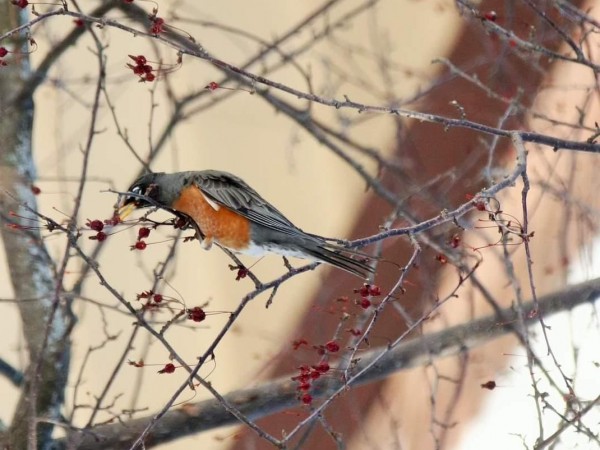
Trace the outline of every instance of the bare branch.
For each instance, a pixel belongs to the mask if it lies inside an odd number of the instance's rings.
[[[539,313],[547,317],[552,314],[568,310],[585,303],[594,302],[600,294],[600,279],[594,279],[539,298],[538,306],[532,300],[522,305],[523,317],[512,307],[500,311],[499,315],[488,316],[466,324],[449,328],[443,331],[362,353],[359,361],[353,369],[353,376],[347,380],[334,376],[314,383],[314,397],[327,398],[334,392],[381,379],[395,372],[430,363],[434,359],[465,352],[503,335],[513,332],[515,322],[521,318],[529,325],[537,323]],[[236,423],[236,418],[228,412],[217,399],[182,405],[177,409],[166,412],[160,421],[153,426],[151,434],[145,440],[147,446],[168,442],[184,436]],[[298,405],[296,385],[289,375],[255,388],[233,392],[224,396],[225,400],[246,416],[254,419],[272,414]],[[118,445],[127,446],[138,438],[150,423],[154,422],[154,415],[131,420],[124,424],[101,425],[79,433],[77,446],[81,450],[96,450]],[[66,440],[62,439],[57,442],[64,448]]]

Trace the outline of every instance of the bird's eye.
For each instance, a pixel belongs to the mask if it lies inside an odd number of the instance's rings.
[[[141,195],[142,193],[141,187],[140,186],[136,186],[132,188],[131,192],[135,194]]]

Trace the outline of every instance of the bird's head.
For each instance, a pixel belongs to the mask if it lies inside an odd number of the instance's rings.
[[[152,206],[161,206],[161,187],[160,183],[161,173],[150,173],[142,176],[135,181],[127,190],[128,193],[120,196],[117,206],[119,218],[123,219],[132,213],[135,209],[144,208]]]
[[[121,196],[117,205],[119,218],[123,219],[136,209],[149,207],[153,206],[170,208],[173,203],[178,197],[183,187],[191,181],[191,176],[192,172],[182,172],[169,174],[160,172],[162,173],[152,173],[146,174],[137,179],[128,189],[128,193]]]

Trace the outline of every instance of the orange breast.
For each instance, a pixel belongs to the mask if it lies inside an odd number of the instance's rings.
[[[198,187],[192,185],[183,189],[179,198],[171,206],[176,210],[186,214],[192,218],[198,225],[201,231],[207,239],[213,240],[226,247],[235,250],[243,250],[248,247],[250,240],[250,223],[246,218],[231,210],[221,205],[219,209],[215,210],[207,201]]]

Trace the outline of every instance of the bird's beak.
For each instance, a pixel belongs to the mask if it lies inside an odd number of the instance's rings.
[[[136,209],[136,205],[135,202],[130,202],[121,205],[118,208],[117,214],[121,220],[123,220],[128,216]]]

